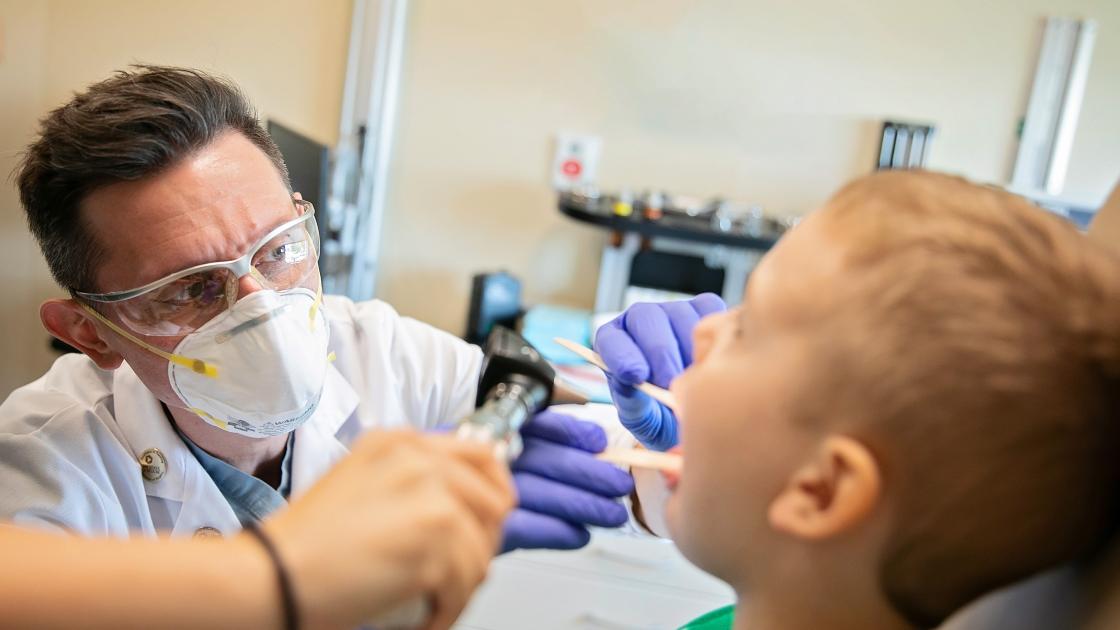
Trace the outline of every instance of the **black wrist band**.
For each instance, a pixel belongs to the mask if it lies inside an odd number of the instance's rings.
[[[280,589],[283,614],[283,626],[285,630],[299,630],[299,617],[290,576],[271,539],[260,529],[258,524],[252,521],[244,526],[244,530],[256,539],[266,551],[274,567]]]

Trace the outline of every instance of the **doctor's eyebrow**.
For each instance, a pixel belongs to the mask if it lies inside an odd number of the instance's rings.
[[[261,230],[250,239],[240,252],[233,258],[209,259],[201,259],[186,264],[182,264],[156,275],[145,283],[153,282],[192,267],[207,264],[225,262],[239,258],[249,253],[253,253],[257,248],[265,244],[262,240],[276,229],[288,222],[292,221],[301,215],[295,214],[286,218],[280,220],[268,226]]]

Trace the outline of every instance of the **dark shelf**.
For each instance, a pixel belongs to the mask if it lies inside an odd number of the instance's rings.
[[[705,219],[666,214],[657,221],[646,220],[638,216],[637,211],[629,217],[618,216],[603,209],[587,207],[567,195],[560,194],[558,206],[561,212],[572,219],[612,231],[634,233],[648,237],[659,237],[752,250],[768,250],[776,243],[778,236],[756,236],[713,230]]]

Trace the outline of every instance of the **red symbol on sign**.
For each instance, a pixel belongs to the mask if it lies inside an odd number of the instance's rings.
[[[568,159],[561,166],[561,170],[563,174],[571,178],[578,177],[582,171],[582,166],[580,162],[573,159]]]

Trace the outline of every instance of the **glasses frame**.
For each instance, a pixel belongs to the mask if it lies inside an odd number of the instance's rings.
[[[231,260],[199,264],[173,273],[139,287],[132,289],[103,293],[90,293],[72,290],[75,296],[88,300],[104,303],[116,303],[134,298],[159,288],[171,282],[196,273],[224,268],[229,270],[239,279],[251,273],[253,256],[269,241],[286,231],[305,222],[310,222],[309,231],[314,230],[315,241],[320,241],[317,224],[314,219],[315,207],[309,200],[293,199],[293,204],[305,211],[299,217],[284,223],[273,229],[256,242],[244,255]],[[319,245],[316,245],[315,251],[316,265],[319,257]]]

